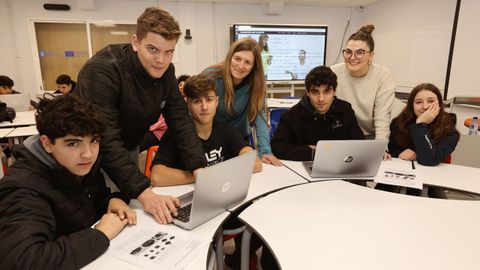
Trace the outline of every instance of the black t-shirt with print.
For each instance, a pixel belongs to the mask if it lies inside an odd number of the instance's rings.
[[[237,156],[242,148],[249,144],[244,140],[236,129],[225,123],[214,121],[210,137],[206,140],[200,139],[202,143],[203,148],[207,162],[207,167]],[[180,154],[176,144],[175,140],[169,131],[167,130],[160,141],[158,150],[152,163],[152,166],[159,164],[172,168],[185,170],[185,166],[180,159]]]

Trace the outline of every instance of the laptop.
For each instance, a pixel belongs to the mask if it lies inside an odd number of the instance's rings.
[[[247,153],[203,169],[198,172],[195,184],[194,191],[180,197],[181,206],[178,210],[178,215],[173,219],[173,223],[178,226],[185,229],[190,230],[218,215],[224,212],[229,208],[243,201],[247,196],[256,155],[256,151],[252,151]]]
[[[334,178],[338,179],[361,178],[373,178],[377,175],[384,153],[387,148],[388,139],[378,139],[376,140],[321,140],[317,142],[314,160],[305,162],[303,164],[309,174],[313,178]]]
[[[0,101],[6,103],[8,108],[9,107],[14,108],[16,112],[23,111],[27,111],[29,110],[30,102],[30,94],[19,93],[17,94],[8,94],[0,95]]]

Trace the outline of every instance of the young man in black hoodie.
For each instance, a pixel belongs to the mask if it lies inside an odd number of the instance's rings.
[[[302,97],[301,101],[286,112],[282,114],[279,124],[271,142],[272,150],[275,156],[281,159],[301,161],[313,160],[316,145],[318,140],[339,140],[364,139],[364,135],[358,124],[353,110],[350,103],[336,98],[337,76],[329,67],[319,66],[311,70],[307,75],[305,79],[306,94]]]
[[[101,158],[99,154],[100,135],[105,129],[104,116],[89,103],[80,98],[70,95],[65,95],[52,100],[41,100],[38,105],[36,119],[39,135],[29,137],[24,143],[13,150],[17,160],[8,170],[6,176],[0,182],[0,264],[3,269],[79,269],[94,260],[107,250],[109,243],[123,228],[127,224],[136,224],[136,213],[128,207],[128,198],[119,193],[111,194],[100,171]]]

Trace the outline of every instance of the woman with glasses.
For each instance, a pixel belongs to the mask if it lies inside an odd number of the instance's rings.
[[[249,38],[242,38],[232,44],[224,61],[207,69],[204,73],[215,80],[217,93],[219,97],[219,102],[216,115],[215,120],[228,123],[238,129],[241,135],[248,140],[252,132],[251,127],[255,127],[256,135],[252,137],[258,142],[258,153],[264,163],[282,166],[282,164],[272,153],[269,139],[265,108],[266,89],[266,85],[262,62],[260,45],[253,39]]]
[[[338,80],[337,94],[338,98],[345,100],[351,103],[356,115],[359,124],[367,138],[389,138],[389,127],[394,98],[394,93],[396,85],[390,72],[387,68],[383,67],[372,62],[374,55],[374,41],[371,34],[374,29],[374,25],[366,25],[350,36],[343,51],[344,63],[338,64],[331,67],[333,71],[337,74]]]

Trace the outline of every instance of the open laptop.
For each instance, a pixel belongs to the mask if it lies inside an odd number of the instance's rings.
[[[338,178],[342,179],[363,178],[372,178],[377,175],[384,153],[387,148],[387,139],[379,139],[377,140],[321,140],[317,142],[315,154],[313,161],[308,161],[303,163],[307,171],[312,178]]]
[[[207,221],[225,211],[230,207],[242,202],[247,196],[256,155],[256,151],[252,151],[247,153],[203,169],[198,171],[194,191],[180,197],[182,206],[178,209],[178,214],[173,220],[174,225],[190,230]]]
[[[8,108],[9,107],[14,108],[16,112],[23,111],[27,111],[29,110],[30,102],[30,94],[19,93],[17,94],[8,94],[0,95],[0,101],[6,103]]]

